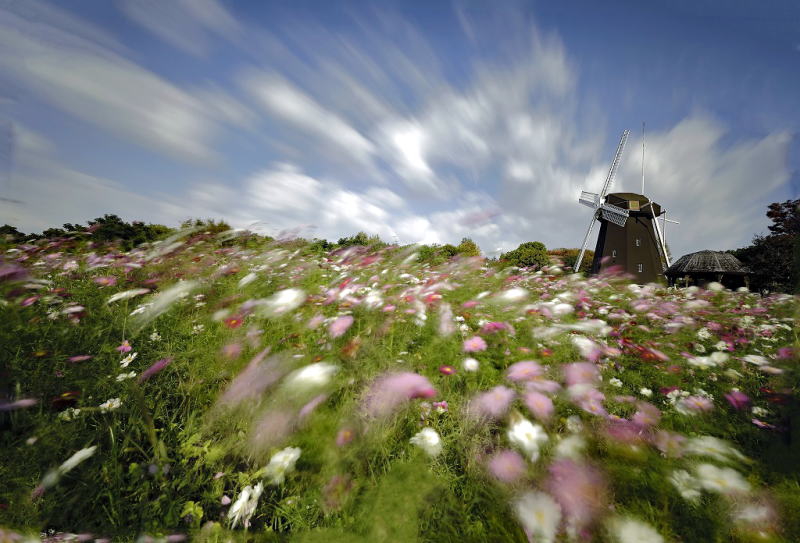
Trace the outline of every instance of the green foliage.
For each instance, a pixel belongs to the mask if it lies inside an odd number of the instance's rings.
[[[189,219],[182,222],[180,228],[183,229],[195,228],[203,232],[207,232],[211,234],[219,234],[231,230],[231,226],[224,220],[205,219]]]
[[[480,249],[476,243],[469,238],[464,237],[456,249],[457,254],[467,257],[473,257],[480,256]]]
[[[563,265],[574,269],[580,250],[576,248],[569,249],[565,248],[561,248],[548,251],[548,255],[560,259]],[[586,250],[583,259],[581,263],[580,272],[587,274],[591,271],[592,262],[594,257],[594,251],[590,250]]]
[[[521,268],[534,267],[540,268],[550,264],[550,260],[545,245],[537,241],[532,242],[526,242],[519,245],[515,250],[505,253],[500,256],[500,261],[509,266],[516,266]]]
[[[343,237],[338,240],[337,245],[341,247],[362,246],[364,247],[379,248],[387,245],[376,235],[368,236],[365,232],[361,231],[356,234],[349,237]]]

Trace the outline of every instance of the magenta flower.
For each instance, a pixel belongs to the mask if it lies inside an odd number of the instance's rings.
[[[515,395],[513,390],[504,386],[497,386],[487,391],[476,395],[469,403],[467,410],[468,414],[477,419],[492,420],[498,420],[506,414]]]
[[[132,346],[130,345],[128,340],[124,340],[122,344],[120,346],[116,347],[116,350],[122,353],[127,353],[131,351],[132,350]]]
[[[580,384],[590,384],[599,382],[599,378],[600,376],[596,366],[592,363],[586,362],[578,362],[565,365],[564,370],[565,379],[568,386]]]
[[[527,467],[523,458],[515,451],[506,449],[498,452],[491,457],[488,462],[488,468],[491,474],[497,479],[505,483],[512,483],[518,480],[525,474]]]
[[[794,354],[794,350],[790,347],[782,347],[777,350],[777,359],[789,359],[793,358]]]
[[[173,361],[173,357],[168,357],[158,361],[153,364],[148,368],[141,373],[138,379],[138,383],[142,383],[147,380],[154,375],[161,371],[166,367]]]
[[[328,329],[330,334],[332,338],[337,338],[341,336],[350,328],[354,321],[353,316],[349,315],[345,315],[339,317],[330,324]]]
[[[407,401],[418,398],[429,398],[435,396],[436,392],[434,388],[426,378],[418,374],[409,372],[404,372],[385,375],[377,379],[370,388],[364,407],[367,413],[374,417],[382,417],[390,414],[399,408]]]
[[[448,411],[449,409],[448,402],[443,400],[444,401],[437,402],[433,402],[432,406],[434,410],[438,413],[444,413]]]
[[[117,282],[117,278],[113,276],[100,276],[98,277],[94,277],[93,280],[95,283],[101,286],[114,286]]]
[[[550,419],[554,411],[554,405],[551,399],[547,396],[539,392],[533,391],[528,391],[523,396],[523,402],[526,406],[537,419],[545,422]]]
[[[501,331],[509,331],[513,336],[514,328],[510,325],[506,323],[502,322],[492,321],[494,322],[489,322],[482,326],[480,330],[480,334],[492,334]]]
[[[449,365],[443,365],[439,367],[439,372],[444,375],[452,375],[456,373],[456,370],[453,366]]]
[[[38,295],[34,295],[26,298],[19,304],[23,307],[26,307],[31,305],[35,303],[40,297]]]
[[[470,301],[464,302],[462,305],[462,307],[469,309],[469,308],[473,308],[478,305],[479,302],[477,301],[472,300]]]
[[[464,352],[475,352],[482,351],[486,350],[487,346],[486,342],[480,336],[474,336],[464,341],[463,348]]]
[[[646,436],[644,433],[643,427],[631,421],[623,419],[617,420],[609,420],[606,429],[606,434],[617,442],[631,444],[637,443],[643,440]]]
[[[733,390],[728,393],[724,395],[725,399],[729,402],[734,409],[738,410],[742,410],[747,408],[750,404],[750,398],[745,394],[737,390]]]
[[[511,365],[508,369],[506,375],[509,380],[516,382],[530,381],[537,378],[543,374],[544,370],[539,364],[533,361],[521,361]]]

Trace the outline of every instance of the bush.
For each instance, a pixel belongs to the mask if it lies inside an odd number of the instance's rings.
[[[519,245],[517,249],[501,255],[500,260],[505,266],[516,266],[522,268],[532,267],[535,266],[539,268],[550,264],[550,260],[545,245],[537,241],[532,242],[526,242]]]

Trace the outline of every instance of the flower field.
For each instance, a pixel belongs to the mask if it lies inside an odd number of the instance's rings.
[[[714,284],[707,290],[638,286],[619,276],[584,278],[553,267],[537,271],[496,268],[479,258],[454,260],[438,266],[420,265],[414,247],[350,248],[324,253],[301,240],[267,241],[189,231],[128,252],[71,239],[10,247],[0,264],[0,541],[65,540],[374,542],[585,541],[654,542],[800,541],[800,409],[798,405],[798,297],[727,291]]]

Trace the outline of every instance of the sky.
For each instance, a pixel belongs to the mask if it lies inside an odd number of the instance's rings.
[[[800,196],[800,9],[796,0],[755,2],[736,0],[507,2],[357,1],[89,0],[57,2],[0,0],[0,220],[28,233],[113,213],[126,219],[175,225],[188,218],[215,218],[262,233],[335,239],[363,231],[394,243],[455,243],[470,236],[489,257],[536,239],[550,248],[580,246],[592,212],[577,202],[581,190],[600,191],[623,129],[631,132],[612,191],[640,192],[644,168],[645,194],[668,210],[667,242],[674,257],[702,249],[725,250],[748,245],[755,234],[767,233],[766,205]]]

